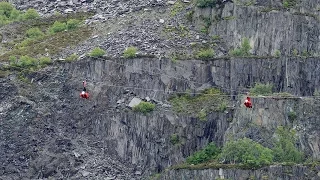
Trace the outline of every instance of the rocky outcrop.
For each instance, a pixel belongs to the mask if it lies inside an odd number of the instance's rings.
[[[281,63],[281,58],[267,61],[248,59],[219,60],[205,63],[201,61],[182,61],[176,64],[167,59],[155,59],[141,58],[129,60],[113,59],[99,59],[84,59],[77,62],[60,64],[30,75],[31,84],[13,84],[15,77],[11,75],[12,82],[4,81],[3,85],[8,94],[1,103],[2,108],[8,107],[2,117],[1,126],[1,149],[3,153],[1,157],[3,177],[18,177],[22,176],[30,178],[62,177],[87,178],[99,177],[138,178],[151,172],[159,172],[168,166],[183,162],[184,158],[212,141],[222,145],[226,131],[258,137],[254,130],[248,132],[240,130],[249,121],[253,123],[257,121],[261,128],[267,127],[271,129],[277,125],[287,122],[286,113],[291,107],[298,112],[304,112],[311,104],[299,103],[302,109],[295,109],[291,103],[287,105],[284,101],[274,102],[253,99],[254,108],[250,114],[247,109],[242,109],[239,104],[235,104],[235,116],[232,125],[228,123],[233,117],[232,111],[212,113],[208,115],[208,121],[204,122],[192,117],[177,115],[165,105],[170,91],[184,91],[189,88],[199,88],[221,85],[226,91],[230,88],[229,84],[239,84],[239,88],[249,82],[246,75],[236,77],[230,73],[243,72],[244,67],[252,66],[246,73],[258,79],[278,80],[272,78],[277,70],[272,70],[272,64],[270,68],[262,69],[254,75],[255,67],[261,67],[259,63]],[[301,131],[301,136],[309,140],[301,141],[305,149],[316,158],[318,154],[316,147],[318,143],[317,136],[311,132],[317,133],[317,127],[309,122],[317,123],[316,110],[314,114],[306,115],[298,114],[299,120],[295,124],[307,129]],[[148,116],[134,112],[127,106],[134,97],[142,99],[148,99],[157,104],[156,110]],[[86,78],[90,95],[90,100],[79,99],[78,94],[81,89],[81,81]],[[175,145],[170,142],[172,134],[177,134],[181,141]],[[310,79],[310,83],[318,83],[318,79]],[[280,124],[276,122],[278,116],[283,118]],[[316,60],[310,59],[303,66],[311,63]],[[294,91],[299,94],[303,91],[298,88]],[[276,115],[271,117],[268,108]],[[302,69],[292,59],[292,64]],[[306,123],[301,126],[300,122]],[[15,91],[10,89],[20,89]]]
[[[274,7],[244,6],[240,6],[233,3],[227,3],[222,7],[216,8],[196,9],[195,17],[198,17],[198,26],[202,20],[200,17],[206,17],[211,19],[212,24],[209,29],[209,36],[218,36],[230,47],[229,50],[239,47],[243,38],[249,38],[253,54],[265,56],[272,55],[278,50],[284,55],[292,56],[295,48],[300,56],[304,53],[313,56],[319,56],[319,34],[320,30],[319,23],[319,12],[315,9],[319,3],[318,1],[306,1],[301,4],[301,10],[296,10],[288,11],[285,9],[271,9]],[[306,11],[304,7],[314,9]]]

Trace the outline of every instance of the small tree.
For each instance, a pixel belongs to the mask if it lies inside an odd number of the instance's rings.
[[[34,9],[29,9],[22,15],[22,19],[24,20],[35,19],[39,17],[39,16],[38,12]]]
[[[55,21],[53,25],[51,26],[49,30],[51,34],[52,33],[55,33],[63,31],[67,30],[66,29],[66,23],[58,22],[60,21]]]
[[[123,54],[125,58],[135,58],[136,57],[137,49],[137,48],[132,46],[130,47],[129,47],[125,50]]]
[[[52,61],[50,57],[43,57],[39,58],[39,63],[40,65],[44,65],[51,64]]]
[[[11,14],[11,12],[14,8],[15,9],[13,5],[7,2],[2,1],[1,3],[0,1],[0,15],[2,15],[6,17],[7,18],[9,18]]]
[[[296,141],[297,141],[295,132],[294,130],[290,130],[284,127],[280,126],[277,130],[276,132],[277,138],[275,141],[273,150],[274,156],[274,161],[277,162],[287,162],[300,163],[303,161],[304,157],[304,153],[299,151],[295,146]]]
[[[44,34],[39,28],[31,28],[27,30],[26,35],[28,38],[34,39],[39,38],[45,35]]]
[[[272,162],[273,158],[272,150],[268,148],[262,146],[262,145],[247,138],[243,138],[245,139],[240,139],[235,141],[231,141],[227,142],[225,146],[223,147],[222,152],[218,158],[226,163],[241,163],[255,167],[259,167],[261,166],[270,164]]]
[[[210,160],[216,159],[217,157],[221,152],[220,148],[219,148],[212,142],[211,142],[203,149],[194,153],[194,154],[190,156],[186,159],[187,163],[192,164],[198,164],[203,163]]]
[[[78,27],[79,23],[79,21],[75,19],[71,19],[67,21],[67,25],[66,26],[68,30],[76,29]]]
[[[153,111],[155,107],[155,105],[149,102],[147,102],[141,101],[139,104],[133,107],[133,110],[137,112],[142,112],[140,113],[146,114]]]
[[[105,51],[102,49],[98,47],[95,48],[91,51],[89,55],[92,57],[103,57],[101,56],[105,55]]]
[[[250,50],[252,49],[250,45],[249,40],[248,38],[243,38],[241,45],[241,47],[239,48],[237,48],[231,51],[230,54],[230,55],[234,56],[238,56],[238,57],[242,56],[246,56],[250,55]]]

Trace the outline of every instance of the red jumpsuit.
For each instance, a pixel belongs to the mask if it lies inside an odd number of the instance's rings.
[[[89,95],[86,91],[86,87],[85,89],[86,83],[87,82],[83,81],[83,91],[80,93],[80,97],[87,99],[89,98]]]
[[[252,108],[252,104],[250,98],[251,97],[247,97],[244,103],[244,105],[248,108]]]

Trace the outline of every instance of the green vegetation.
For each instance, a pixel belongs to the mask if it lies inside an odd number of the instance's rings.
[[[174,145],[178,144],[180,141],[179,136],[176,134],[172,134],[170,138],[170,142]]]
[[[279,58],[281,56],[281,52],[278,50],[276,50],[274,54],[274,56]]]
[[[211,37],[213,41],[218,41],[222,39],[219,35],[214,35]]]
[[[169,100],[173,107],[173,110],[178,113],[192,115],[190,116],[197,117],[202,120],[206,120],[207,113],[209,113],[213,111],[221,111],[221,104],[225,104],[223,106],[228,103],[227,99],[223,96],[220,96],[224,94],[220,91],[220,90],[212,88],[204,90],[201,94],[195,96],[191,96],[190,93],[181,94],[177,94],[169,98]]]
[[[250,89],[250,94],[255,95],[268,95],[272,94],[272,91],[273,85],[268,83],[266,84],[256,83],[254,87]]]
[[[140,113],[146,114],[153,111],[155,109],[155,105],[149,102],[147,102],[141,101],[139,104],[133,107],[133,110],[137,112],[142,112]]]
[[[291,122],[295,120],[297,117],[297,113],[295,111],[291,111],[288,113],[288,117]]]
[[[16,21],[26,20],[35,19],[39,17],[39,15],[37,11],[33,9],[29,9],[24,13],[18,10],[11,4],[7,2],[2,1],[1,3],[0,1],[0,26],[2,26],[10,23]]]
[[[26,14],[22,15],[22,20],[29,20],[39,18],[39,16],[38,12],[34,9],[29,9],[24,13]]]
[[[123,56],[126,58],[135,58],[136,57],[137,49],[137,48],[132,46],[130,47],[129,47],[123,52]]]
[[[77,60],[79,57],[78,55],[74,53],[75,54],[72,54],[65,59],[65,60],[69,62]]]
[[[212,20],[211,17],[207,17],[201,16],[200,17],[203,22],[203,26],[202,24],[203,27],[201,28],[201,32],[207,34],[209,33],[209,28],[212,24]]]
[[[49,32],[53,34],[59,32],[65,31],[66,29],[66,23],[61,22],[57,21],[55,22],[54,23],[51,27],[50,26]]]
[[[290,165],[297,163],[301,163],[305,161],[304,153],[300,152],[295,146],[296,140],[295,131],[279,126],[276,132],[276,137],[278,137],[273,140],[274,144],[272,149],[265,147],[258,143],[250,139],[246,138],[235,140],[228,141],[221,149],[216,147],[213,143],[208,144],[205,148],[196,152],[192,155],[188,157],[185,164],[175,167],[175,169],[186,168],[191,168],[190,164],[192,164],[192,169],[215,168],[221,167],[222,168],[259,168],[263,166],[272,164],[277,163],[282,163]]]
[[[298,50],[296,49],[295,48],[292,52],[293,57],[294,56],[298,56]]]
[[[66,28],[67,30],[71,30],[75,29],[79,26],[80,22],[79,20],[75,19],[69,19],[66,24]]]
[[[197,118],[202,121],[206,121],[207,119],[207,115],[206,110],[203,109],[201,110],[200,111],[197,115]]]
[[[249,56],[250,54],[251,47],[249,41],[249,39],[248,38],[244,38],[242,41],[241,46],[240,48],[237,48],[231,51],[230,54],[232,56],[241,57],[245,56]]]
[[[197,7],[202,8],[210,7],[214,7],[216,4],[217,3],[216,0],[197,0],[196,3]]]
[[[206,60],[214,57],[215,55],[215,53],[213,49],[204,49],[202,50],[201,50],[197,53],[196,58]]]
[[[180,24],[181,25],[177,26],[166,25],[164,29],[163,30],[164,33],[168,36],[170,37],[168,38],[176,38],[177,36],[184,37],[189,36],[189,30],[184,25]]]
[[[196,165],[197,164],[198,164],[209,161],[209,160],[216,159],[217,157],[221,152],[220,148],[219,148],[212,142],[211,142],[203,149],[194,153],[194,154],[190,156],[186,159],[187,163]]]
[[[36,28],[31,28],[27,30],[26,35],[27,38],[34,39],[42,38],[44,35],[44,34],[39,28],[35,27]]]
[[[21,56],[19,59],[14,56],[10,56],[9,60],[10,62],[9,66],[6,68],[12,69],[10,68],[15,68],[27,70],[35,70],[45,66],[52,63],[51,59],[48,57],[40,57],[39,59],[33,58],[29,56],[25,55],[26,56]]]
[[[94,48],[89,54],[89,56],[94,57],[101,57],[107,53],[102,49],[98,47]]]
[[[297,3],[297,0],[284,0],[283,2],[283,6],[286,8],[290,8],[294,7]]]
[[[52,61],[50,57],[40,57],[39,60],[39,64],[42,65],[47,65],[52,63]]]
[[[231,141],[227,142],[225,146],[224,146],[220,155],[219,154],[219,159],[224,161],[226,163],[240,163],[251,166],[255,167],[259,167],[261,166],[270,164],[272,162],[273,158],[272,150],[268,148],[264,147],[258,143],[251,140],[252,139],[245,138],[244,139],[240,139],[235,141]]]
[[[175,16],[184,9],[184,4],[180,1],[176,1],[175,3],[171,8],[170,16],[172,17]]]
[[[195,11],[193,10],[189,11],[186,13],[186,19],[190,22],[194,21],[193,20],[193,16]]]
[[[276,133],[278,137],[275,141],[273,150],[274,154],[274,161],[277,162],[285,162],[300,163],[304,161],[304,153],[299,151],[295,146],[297,139],[296,135],[294,130],[290,130],[284,127],[280,126],[277,130]]]
[[[3,45],[7,50],[4,54],[0,55],[0,61],[8,61],[10,56],[14,56],[18,58],[22,56],[36,57],[40,57],[48,54],[52,55],[56,54],[66,47],[75,45],[84,40],[90,36],[92,32],[90,28],[86,26],[79,27],[75,29],[71,29],[76,26],[72,25],[76,21],[72,20],[75,19],[79,22],[84,19],[92,15],[92,13],[76,13],[63,16],[55,16],[44,18],[40,18],[36,20],[22,21],[24,22],[17,23],[8,38],[14,40]],[[69,24],[70,32],[68,29],[60,32],[50,33],[50,28],[51,30],[56,28],[52,28],[55,22],[59,22]],[[48,31],[49,33],[43,33]],[[7,27],[2,27],[5,29]]]
[[[79,21],[79,20],[74,19],[70,19],[66,22],[63,22],[55,21],[53,25],[50,27],[49,32],[52,34],[59,32],[70,30],[73,30],[77,28],[80,22]]]

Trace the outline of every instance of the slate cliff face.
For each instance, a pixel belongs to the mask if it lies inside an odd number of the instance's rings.
[[[194,15],[196,25],[200,24],[200,15],[214,19],[217,15],[220,20],[209,27],[209,36],[218,36],[222,38],[219,51],[224,56],[231,50],[239,45],[244,36],[249,38],[253,54],[259,56],[236,58],[218,58],[210,61],[188,60],[175,62],[163,57],[152,58],[142,57],[134,59],[96,59],[85,57],[81,60],[69,63],[60,62],[27,76],[28,83],[22,83],[14,73],[5,78],[0,78],[0,179],[37,179],[41,178],[84,179],[140,179],[153,173],[158,173],[169,166],[184,162],[186,157],[213,141],[221,145],[230,137],[248,137],[260,142],[264,145],[271,146],[269,141],[278,125],[285,125],[296,129],[299,136],[299,148],[315,159],[319,159],[319,100],[303,98],[291,99],[275,99],[253,98],[253,109],[246,109],[242,107],[243,94],[257,82],[274,84],[274,92],[288,92],[297,96],[310,96],[320,89],[320,67],[318,54],[320,46],[319,22],[315,16],[319,14],[318,10],[319,0],[303,1],[294,9],[287,13],[284,9],[266,12],[266,7],[282,7],[282,1],[277,0],[263,1],[257,0],[256,5],[263,6],[240,6],[229,2],[215,9],[197,9]],[[223,112],[213,112],[208,115],[208,120],[204,121],[184,115],[174,113],[167,100],[172,92],[184,92],[188,89],[201,90],[210,87],[216,87],[234,96],[230,101],[230,108]],[[267,176],[271,179],[307,176],[311,179],[319,179],[318,168],[312,170],[302,166],[293,167],[268,167],[256,171],[236,170],[225,170],[222,175],[216,170],[190,170],[169,171],[161,177],[165,179],[194,179],[199,176],[203,179],[211,179],[217,177],[233,178],[237,177],[246,178],[254,177],[261,178]],[[141,1],[117,7],[118,1],[102,6],[91,1],[81,1],[96,7],[101,7],[100,11],[106,14],[110,13],[110,17],[147,7],[166,4],[161,1],[143,1],[144,5],[138,6]],[[118,50],[111,55],[120,54],[118,47],[123,47],[127,44],[121,40],[135,38],[135,32],[118,34],[117,38],[104,32],[104,40],[94,39],[91,44],[109,42],[108,46]],[[134,112],[127,106],[134,97],[150,100],[157,105],[155,111],[147,115]],[[88,89],[91,96],[89,100],[78,99],[81,88],[81,80],[88,79]],[[68,8],[64,1],[50,3],[49,9],[37,7],[45,13],[54,11],[54,7],[64,10]],[[174,49],[164,43],[175,44],[172,39],[167,41],[156,39],[163,50]],[[144,36],[149,41],[145,45],[147,50],[153,49],[154,36]],[[169,142],[173,134],[178,134],[180,141],[176,146]],[[147,34],[144,26],[149,21],[141,21],[140,26],[133,26]],[[291,110],[297,113],[296,119],[289,119],[288,114]],[[272,57],[277,49],[283,54],[278,58]],[[154,29],[159,29],[158,20],[151,23]],[[207,39],[202,36],[192,37],[200,42]],[[81,7],[79,0],[70,7]],[[308,57],[300,57],[306,49]],[[190,42],[181,40],[183,47]],[[295,56],[292,52],[295,48],[299,52]],[[142,34],[137,45],[142,44]],[[30,7],[24,4],[21,9]],[[17,5],[23,1],[14,1]],[[115,25],[118,19],[113,19]]]
[[[276,125],[290,124],[287,117],[287,112],[291,108],[298,112],[298,119],[291,126],[304,127],[301,131],[301,143],[304,149],[315,157],[319,156],[316,124],[318,120],[316,102],[307,102],[300,100],[291,103],[285,100],[253,100],[254,107],[251,111],[240,107],[240,104],[235,104],[235,116],[233,122],[229,125],[228,119],[233,118],[233,110],[227,113],[213,113],[209,115],[207,123],[185,116],[176,116],[171,109],[165,106],[168,95],[160,90],[170,90],[183,91],[191,87],[202,87],[207,86],[189,81],[204,82],[208,85],[217,85],[230,89],[230,85],[237,84],[241,86],[252,85],[248,79],[248,75],[258,79],[270,79],[277,83],[278,79],[274,75],[278,66],[262,69],[256,75],[251,69],[258,68],[259,62],[282,63],[279,59],[266,61],[249,59],[219,60],[209,63],[204,63],[200,61],[186,61],[173,65],[170,60],[164,59],[155,63],[158,59],[139,58],[125,61],[120,60],[86,59],[71,63],[62,63],[31,75],[32,85],[16,85],[4,80],[3,87],[8,94],[1,103],[4,112],[11,112],[2,115],[1,128],[1,145],[3,173],[7,177],[26,176],[30,178],[45,177],[65,177],[67,172],[74,178],[81,178],[83,173],[89,177],[140,177],[140,173],[157,172],[171,165],[182,162],[186,156],[206,145],[209,141],[214,141],[221,145],[228,133],[251,137],[264,140],[264,135],[259,129],[268,128],[270,136]],[[126,107],[133,97],[144,98],[148,96],[158,103],[156,111],[146,116],[132,111]],[[78,94],[81,89],[81,81],[84,77],[88,77],[88,89],[92,95],[89,101],[79,99]],[[178,146],[170,144],[170,138],[172,134],[178,134],[184,142]],[[304,88],[294,88],[292,92],[310,94],[313,90],[311,85],[310,89]],[[318,76],[310,76],[311,84],[319,84]],[[257,124],[244,131],[243,127],[251,122]],[[232,78],[235,71],[248,73]],[[303,69],[293,60],[290,65],[294,66],[298,69]],[[247,63],[253,66],[247,71],[242,71]],[[309,59],[303,66],[314,63],[314,59]],[[108,161],[113,161],[122,168],[116,168]],[[139,89],[140,88],[154,89],[154,91]],[[313,109],[307,108],[312,104]],[[155,73],[151,75],[145,71]],[[16,78],[12,75],[12,82]],[[83,172],[90,172],[89,176]],[[301,70],[299,73],[308,73]],[[7,152],[18,152],[13,154]],[[274,112],[272,116],[269,112]]]

